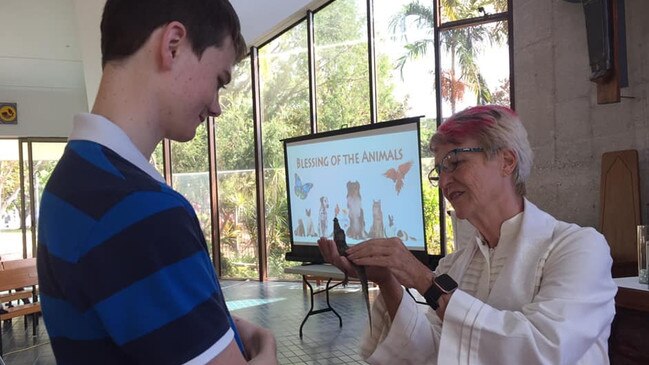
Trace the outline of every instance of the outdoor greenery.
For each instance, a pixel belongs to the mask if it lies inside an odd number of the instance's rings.
[[[441,93],[442,99],[450,104],[451,114],[456,113],[456,103],[463,98],[466,90],[470,90],[476,97],[475,104],[487,104],[495,101],[477,61],[478,55],[484,50],[482,46],[486,41],[490,44],[503,44],[507,39],[507,32],[506,23],[498,22],[493,30],[488,25],[477,25],[447,30],[440,33],[441,45],[449,59],[450,68],[441,71]],[[405,5],[400,12],[391,19],[391,28],[394,33],[400,33],[407,39],[406,27],[411,24],[420,29],[425,30],[429,36],[406,45],[403,56],[398,60],[398,67],[402,68],[409,60],[421,58],[434,50],[434,27],[436,23],[432,7],[417,0]],[[465,19],[480,16],[479,9],[489,5],[493,7],[495,12],[502,12],[507,10],[507,0],[441,0],[440,9],[443,19],[447,22]]]

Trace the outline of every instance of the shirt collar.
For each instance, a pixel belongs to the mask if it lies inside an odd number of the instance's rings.
[[[166,183],[161,174],[147,160],[121,128],[103,116],[87,113],[79,113],[74,116],[74,122],[73,129],[69,137],[69,141],[76,140],[85,140],[94,142],[110,149],[161,183]]]
[[[502,245],[506,245],[513,240],[513,238],[517,236],[522,226],[525,209],[512,217],[503,222],[500,229],[500,235],[498,243],[494,249],[501,247]],[[485,252],[489,249],[484,238],[481,233],[476,230],[478,235],[476,238],[476,242],[481,251]]]

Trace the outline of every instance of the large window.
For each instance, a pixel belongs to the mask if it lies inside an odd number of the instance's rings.
[[[442,121],[454,113],[472,105],[483,104],[494,104],[511,105],[510,90],[510,51],[508,22],[510,18],[507,0],[400,0],[388,2],[375,2],[375,15],[377,66],[377,78],[381,77],[380,68],[382,55],[392,61],[393,71],[399,71],[399,76],[391,75],[395,84],[394,93],[400,95],[406,102],[406,111],[412,115],[422,115],[422,178],[424,182],[424,202],[429,253],[437,254],[452,251],[452,227],[449,220],[445,219],[450,205],[441,199],[439,190],[429,185],[424,177],[434,164],[427,146],[428,140]],[[380,115],[382,110],[381,97],[378,106]],[[386,31],[384,19],[389,19]],[[442,249],[444,241],[447,245]]]
[[[258,278],[257,215],[259,211],[256,201],[256,192],[254,142],[254,126],[252,114],[252,100],[250,62],[246,60],[235,67],[231,84],[221,92],[222,115],[216,119],[216,160],[218,187],[218,220],[220,236],[221,266],[221,277],[238,278]]]
[[[34,257],[37,244],[38,215],[41,197],[45,185],[62,154],[65,146],[64,139],[44,139],[23,138],[19,139],[0,139],[0,260],[10,260],[28,257]]]
[[[286,277],[283,271],[285,266],[298,264],[284,261],[284,256],[290,247],[287,217],[288,213],[282,139],[310,133],[311,129],[310,122],[308,65],[306,20],[298,24],[269,43],[259,50],[261,107],[263,159],[264,165],[264,182],[266,237],[269,277],[274,278]],[[316,212],[306,212],[315,220]]]
[[[221,95],[223,115],[215,119],[214,142],[216,171],[209,171],[210,130],[200,126],[195,140],[186,144],[171,143],[171,161],[162,161],[162,150],[157,148],[154,161],[159,170],[172,171],[172,185],[186,195],[197,211],[208,242],[218,231],[218,256],[223,278],[284,278],[283,267],[294,264],[283,261],[289,247],[288,217],[282,139],[301,135],[405,117],[421,116],[422,177],[425,218],[429,253],[444,254],[452,251],[452,230],[447,214],[451,208],[440,196],[439,190],[428,183],[426,176],[433,165],[433,157],[428,150],[428,141],[440,123],[454,113],[472,105],[492,103],[511,106],[511,11],[508,0],[335,0],[309,12],[253,51],[247,59],[236,67],[233,81]],[[263,168],[263,180],[257,180],[256,166]],[[318,212],[298,212],[308,219]],[[259,266],[259,257],[266,256],[268,261]],[[265,197],[262,206],[257,201],[258,195]],[[215,191],[217,204],[209,199]],[[218,206],[218,212],[212,212],[210,206]],[[210,174],[217,178],[210,182]]]
[[[19,142],[15,139],[0,139],[0,260],[5,260],[18,259],[23,257],[23,240],[21,230],[21,200],[19,154]]]
[[[362,0],[336,0],[316,13],[314,22],[315,34],[315,66],[318,124],[318,131],[326,131],[370,123],[370,113],[367,20],[366,11],[366,2]]]
[[[197,216],[206,240],[208,248],[212,256],[211,229],[210,189],[206,123],[202,123],[197,129],[195,138],[185,143],[171,142],[172,182],[172,187],[185,196],[195,210]]]

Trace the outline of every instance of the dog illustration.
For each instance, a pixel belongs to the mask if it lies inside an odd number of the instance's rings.
[[[305,229],[304,224],[302,218],[298,219],[298,225],[296,229],[294,231],[295,236],[305,236]]]
[[[372,225],[370,229],[369,236],[372,238],[385,238],[386,234],[383,220],[383,216],[381,204],[381,200],[373,200],[372,212],[373,214]]]
[[[329,199],[325,196],[320,197],[319,220],[319,233],[320,237],[325,237],[329,234],[327,233],[328,227],[328,215],[327,210],[329,206],[328,200]]]
[[[362,200],[360,192],[360,183],[357,181],[349,181],[347,184],[347,204],[349,220],[349,227],[347,230],[347,236],[356,239],[363,239],[365,236],[365,226],[364,215],[362,207]]]
[[[305,210],[306,214],[307,224],[307,228],[306,235],[310,237],[318,237],[316,232],[315,231],[313,220],[311,217],[311,209],[307,209]]]
[[[349,226],[349,219],[347,209],[340,209],[339,204],[336,204],[334,212],[335,213],[335,217],[339,219],[339,223],[342,229],[347,230]]]

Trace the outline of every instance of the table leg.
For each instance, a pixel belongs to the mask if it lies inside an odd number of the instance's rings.
[[[327,307],[338,317],[339,321],[339,327],[342,328],[342,320],[341,316],[337,313],[333,307],[331,307],[329,299],[329,286],[332,279],[330,278],[327,282],[325,291],[326,297]]]
[[[339,321],[339,327],[342,327],[342,319],[340,315],[336,312],[330,304],[329,295],[329,290],[334,288],[339,285],[346,281],[344,280],[331,286],[330,285],[332,279],[330,277],[328,280],[325,289],[319,290],[314,291],[312,285],[307,281],[306,275],[302,275],[303,283],[309,288],[310,300],[310,307],[309,311],[303,320],[300,326],[299,333],[300,338],[304,337],[303,336],[303,328],[309,316],[317,314],[331,311],[338,317]],[[315,294],[323,293],[321,292],[325,292],[326,298],[327,307],[322,309],[316,310],[312,309],[314,308]]]

